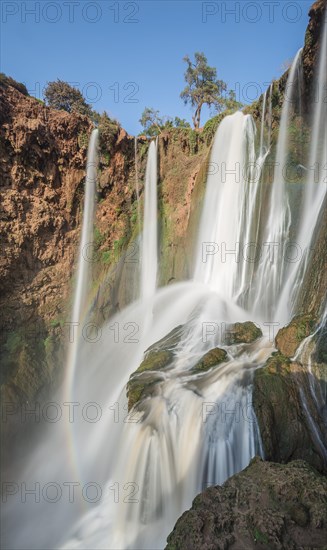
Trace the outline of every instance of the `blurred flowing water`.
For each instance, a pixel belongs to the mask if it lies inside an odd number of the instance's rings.
[[[195,495],[209,485],[220,484],[230,476],[246,467],[255,454],[262,454],[260,436],[252,406],[252,378],[254,370],[263,365],[274,349],[269,327],[271,320],[285,325],[296,310],[297,290],[302,285],[308,264],[307,259],[288,264],[285,260],[285,243],[295,232],[303,251],[312,244],[326,189],[322,177],[314,183],[311,173],[299,195],[300,207],[296,209],[301,222],[294,223],[288,182],[283,170],[290,148],[288,133],[294,114],[291,100],[301,87],[301,49],[289,72],[285,102],[282,110],[276,156],[276,166],[272,184],[264,186],[263,169],[271,153],[271,118],[272,86],[264,96],[258,153],[256,149],[256,127],[252,117],[239,112],[222,120],[214,139],[202,215],[199,227],[192,280],[157,289],[158,250],[157,218],[157,144],[150,143],[146,176],[142,241],[141,294],[139,299],[114,316],[102,327],[100,339],[91,344],[80,336],[74,345],[79,358],[67,375],[69,392],[64,398],[76,407],[66,407],[61,421],[50,425],[22,475],[22,482],[44,486],[55,481],[64,492],[57,502],[46,501],[22,503],[19,491],[9,499],[4,510],[7,528],[6,543],[8,548],[115,549],[161,549],[179,516],[190,506]],[[146,349],[177,328],[178,340],[168,341],[166,347],[171,353],[170,364],[161,371],[153,372],[152,394],[137,408],[127,411],[126,382],[141,362]],[[311,159],[297,159],[303,164],[327,161],[323,125],[326,119],[321,97],[313,109]],[[250,320],[260,325],[264,335],[252,344],[227,345],[224,333],[229,324]],[[227,358],[217,367],[201,374],[192,369],[204,354],[216,346],[226,349]],[[86,230],[89,239],[94,189],[89,187],[90,210],[84,209],[82,244]],[[79,319],[83,293],[80,289],[77,284],[73,319]],[[319,65],[319,82],[326,80],[326,47]],[[250,259],[251,246],[261,251],[257,262]],[[91,403],[86,420],[80,409]],[[278,249],[273,256],[267,243]],[[74,481],[73,499],[68,489]],[[96,139],[93,134],[90,144],[91,151]]]

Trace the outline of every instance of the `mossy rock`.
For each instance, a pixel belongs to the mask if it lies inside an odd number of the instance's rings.
[[[217,366],[221,363],[225,361],[227,357],[227,352],[220,348],[214,348],[206,353],[196,364],[192,369],[192,373],[198,373],[205,372],[212,368],[212,367]]]
[[[127,384],[128,411],[130,411],[132,407],[149,395],[151,395],[154,385],[161,379],[156,376],[153,376],[152,371],[160,371],[169,365],[173,359],[173,355],[172,351],[166,350],[160,350],[147,352],[144,359],[137,370],[132,374]]]
[[[178,344],[181,338],[183,326],[179,326],[174,329],[166,336],[148,348],[145,353],[144,358],[137,370],[131,376],[127,384],[128,410],[140,402],[146,397],[152,395],[154,387],[161,378],[153,374],[153,371],[160,371],[168,367],[172,361],[174,355],[173,351]]]
[[[140,376],[133,375],[130,379],[127,385],[128,411],[130,411],[134,406],[142,401],[147,397],[150,397],[153,393],[154,388],[161,379],[156,376],[154,377],[147,373],[146,372]]]
[[[145,371],[161,370],[167,366],[171,361],[173,357],[173,353],[168,350],[163,350],[159,351],[152,351],[147,353],[144,359],[135,373],[141,373]]]
[[[275,344],[277,348],[281,353],[283,355],[290,358],[294,356],[301,342],[314,331],[316,324],[316,318],[311,314],[295,316],[289,324],[278,331],[275,340]]]
[[[224,344],[229,345],[244,343],[248,344],[253,342],[262,336],[262,332],[260,328],[256,326],[252,321],[246,321],[248,322],[239,323],[239,322],[232,325],[226,330],[225,339]]]
[[[316,348],[314,353],[313,356],[314,361],[321,364],[327,364],[327,322],[325,322],[325,324],[320,328],[315,337],[316,344]]]
[[[266,459],[278,462],[284,463],[294,459],[304,459],[319,471],[325,472],[327,468],[327,462],[321,447],[311,429],[311,422],[308,418],[308,411],[323,441],[324,435],[324,423],[321,414],[317,408],[317,403],[312,394],[310,383],[318,384],[320,382],[315,375],[310,382],[307,372],[301,363],[293,362],[287,357],[276,351],[267,361],[264,367],[260,368],[255,371],[253,383],[253,406],[259,426],[263,447]],[[305,398],[305,405],[302,403]]]
[[[253,550],[309,548],[321,549],[326,548],[326,497],[327,483],[326,478],[318,473],[302,460],[296,460],[286,464],[279,464],[263,461],[256,456],[245,470],[229,478],[222,486],[210,486],[195,498],[190,509],[179,518],[167,539],[165,550],[222,550],[234,548]]]

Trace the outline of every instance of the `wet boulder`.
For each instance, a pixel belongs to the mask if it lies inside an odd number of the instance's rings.
[[[262,336],[262,332],[260,328],[256,326],[252,321],[248,321],[242,323],[238,322],[234,324],[230,325],[226,331],[224,339],[224,344],[228,345],[239,344],[243,343],[248,344],[253,342]]]
[[[290,358],[294,356],[301,342],[313,332],[316,324],[315,319],[311,314],[295,316],[289,324],[278,331],[275,340],[276,347],[282,355]]]
[[[185,512],[178,520],[167,540],[166,550],[220,550],[233,549],[264,550],[268,549],[283,550],[293,550],[297,548],[326,549],[327,531],[326,511],[327,499],[327,479],[303,461],[298,460],[285,465],[265,462],[258,458],[254,458],[246,469],[230,478],[221,486],[213,486],[208,488],[194,499],[191,509]]]
[[[192,373],[198,373],[205,372],[225,361],[227,357],[227,352],[223,349],[217,348],[213,348],[204,355],[196,364],[191,370]]]

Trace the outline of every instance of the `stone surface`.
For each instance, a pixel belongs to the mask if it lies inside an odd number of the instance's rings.
[[[221,362],[225,361],[227,357],[227,353],[225,350],[218,348],[214,348],[206,353],[196,364],[191,370],[191,372],[205,372],[213,367],[218,366]]]
[[[298,460],[285,465],[265,462],[258,458],[254,458],[246,469],[232,477],[221,486],[210,487],[194,499],[191,509],[183,514],[178,520],[167,540],[166,550],[297,550],[316,550],[326,548],[327,532],[326,508],[327,504],[327,480],[303,461]]]
[[[236,323],[231,325],[227,328],[223,343],[227,345],[237,344],[244,343],[251,343],[258,339],[258,338],[262,337],[262,332],[260,328],[256,326],[253,322],[249,321],[241,323]]]
[[[294,317],[288,325],[279,330],[276,336],[275,341],[276,346],[282,355],[290,358],[294,356],[301,342],[312,333],[315,327],[315,320],[313,315],[299,315],[301,316]]]
[[[293,361],[277,352],[267,361],[266,365],[255,372],[253,386],[253,404],[259,426],[266,459],[284,463],[296,459],[303,459],[322,472],[327,472],[327,426],[325,393],[327,386],[322,374],[318,374],[320,369],[313,367],[311,375],[301,363]],[[326,364],[321,370],[326,370]]]

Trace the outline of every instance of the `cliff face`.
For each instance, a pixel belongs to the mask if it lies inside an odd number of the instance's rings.
[[[67,302],[69,293],[68,284],[74,261],[80,215],[80,201],[83,191],[86,146],[91,127],[89,120],[85,117],[50,110],[34,99],[25,96],[11,86],[0,86],[1,137],[0,142],[1,161],[0,170],[1,192],[1,208],[0,231],[3,249],[0,266],[1,310],[1,334],[3,374],[2,382],[10,381],[10,387],[1,387],[6,395],[19,395],[21,399],[34,397],[52,379],[52,366],[46,359],[46,341],[49,325],[54,325],[61,315],[62,304]]]
[[[0,89],[0,110],[1,114],[0,153],[1,209],[0,228],[3,250],[0,266],[1,310],[2,384],[1,391],[5,401],[23,402],[28,399],[41,398],[58,379],[64,363],[63,347],[66,334],[63,325],[69,317],[82,214],[87,146],[93,126],[89,119],[83,116],[50,109],[40,102],[23,94],[12,86],[1,84]],[[111,284],[99,288],[95,301],[95,306],[105,306],[105,313],[100,322],[133,299],[131,275],[124,259],[128,247],[136,243],[139,230],[135,184],[135,140],[117,125],[110,136],[103,133],[100,139],[100,169],[96,215],[95,241],[96,255],[92,266],[93,282],[96,286],[107,272]],[[203,161],[209,150],[201,138],[188,130],[176,131],[174,135],[162,135],[159,140],[160,173],[159,198],[161,214],[163,245],[161,252],[163,285],[173,278],[182,280],[188,273],[186,249],[190,242],[187,237],[192,211],[192,194],[204,183]],[[144,179],[148,144],[147,138],[138,138],[136,156],[142,208]]]

